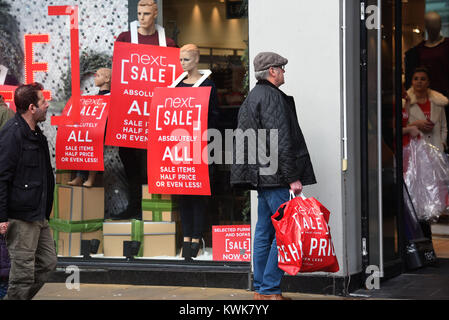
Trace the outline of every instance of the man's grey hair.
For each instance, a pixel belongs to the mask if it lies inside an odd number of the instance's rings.
[[[269,69],[264,70],[255,72],[255,76],[256,80],[267,80],[269,75]]]

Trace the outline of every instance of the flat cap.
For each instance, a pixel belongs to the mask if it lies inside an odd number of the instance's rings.
[[[254,66],[255,72],[266,70],[271,67],[274,67],[286,65],[288,62],[288,60],[280,55],[273,52],[259,52],[254,59]]]

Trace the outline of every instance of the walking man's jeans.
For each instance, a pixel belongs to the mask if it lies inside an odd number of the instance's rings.
[[[255,232],[254,241],[253,263],[254,269],[254,288],[257,293],[266,295],[271,294],[281,294],[280,284],[284,271],[278,268],[278,254],[275,236],[275,230],[271,221],[271,216],[276,212],[280,205],[289,200],[289,190],[286,188],[264,188],[258,190],[258,219]]]
[[[51,235],[49,225],[47,220],[33,222],[29,222],[13,219],[9,219],[9,224],[6,237],[6,240],[11,262],[11,266],[9,278],[9,288],[4,300],[29,300],[33,298],[45,283],[51,272],[55,270],[57,262],[57,258],[53,239]]]

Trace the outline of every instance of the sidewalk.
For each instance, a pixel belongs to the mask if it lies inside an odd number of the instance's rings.
[[[433,244],[439,261],[438,266],[422,268],[414,271],[406,272],[397,277],[381,282],[380,290],[370,290],[360,289],[346,297],[327,295],[292,293],[288,292],[284,295],[295,300],[369,300],[386,299],[428,299],[449,300],[449,226],[439,225],[434,230]],[[242,289],[212,288],[172,286],[117,285],[113,284],[85,284],[81,283],[79,292],[75,289],[68,290],[65,283],[47,283],[36,296],[34,300],[205,300],[226,300],[233,301],[253,299],[253,292]]]
[[[102,284],[81,284],[79,292],[75,289],[70,290],[66,288],[65,283],[47,283],[35,297],[34,300],[226,300],[230,301],[241,300],[253,300],[253,292],[237,289],[186,287],[152,286],[118,285]],[[295,293],[285,293],[285,296],[297,300],[355,300],[349,296],[349,298],[333,296]]]

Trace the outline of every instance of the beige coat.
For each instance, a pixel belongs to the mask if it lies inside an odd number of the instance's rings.
[[[14,112],[10,109],[7,106],[0,97],[0,129],[5,125],[7,121],[13,117],[14,117]]]
[[[431,104],[431,116],[430,120],[435,124],[431,133],[423,133],[423,136],[426,141],[440,149],[440,151],[444,152],[443,142],[445,142],[447,137],[447,122],[444,107],[449,104],[449,100],[442,94],[436,91],[428,89],[428,94]],[[425,120],[426,118],[418,104],[412,87],[407,92],[410,98],[409,124],[419,120]]]

